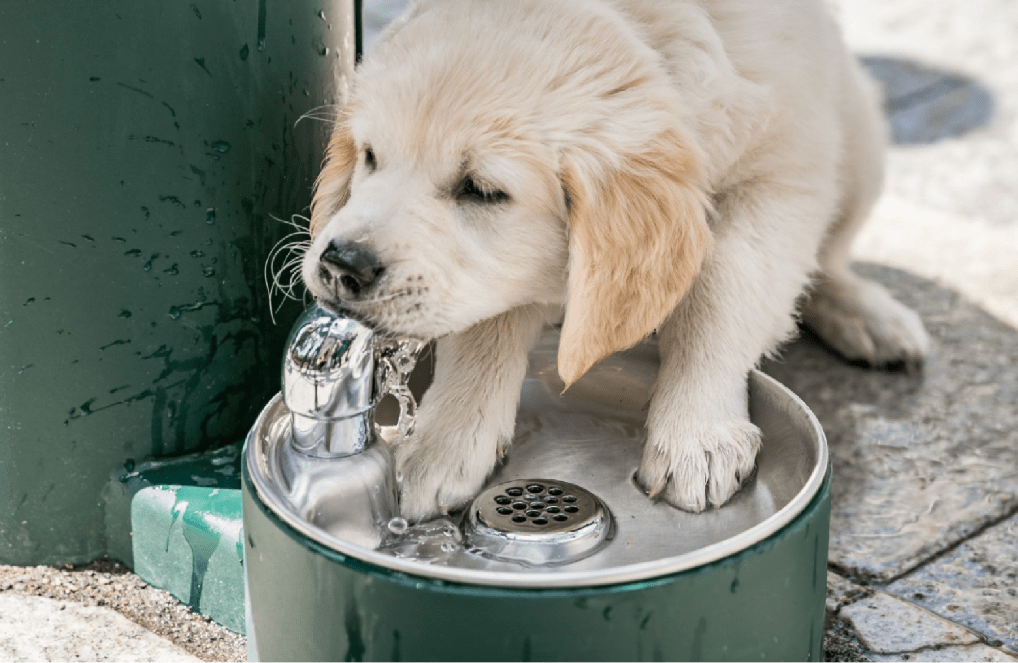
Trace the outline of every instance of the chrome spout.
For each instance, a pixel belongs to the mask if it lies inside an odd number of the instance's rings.
[[[305,455],[322,458],[338,458],[363,452],[374,441],[374,408],[379,391],[375,373],[375,334],[371,328],[350,317],[316,304],[307,309],[291,330],[282,367],[283,398],[292,415],[293,446]]]
[[[415,402],[405,384],[421,344],[411,340],[379,339],[372,328],[342,312],[315,303],[302,314],[290,332],[282,367],[282,397],[285,407],[272,427],[288,440],[278,446],[278,454],[271,461],[277,468],[285,498],[307,522],[328,522],[327,531],[340,539],[374,550],[386,536],[386,524],[398,514],[397,484],[393,456],[386,440],[404,437],[411,431]],[[385,394],[392,394],[400,404],[400,422],[382,437],[375,428],[375,408]]]

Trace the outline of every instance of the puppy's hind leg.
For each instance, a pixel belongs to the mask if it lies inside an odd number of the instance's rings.
[[[921,364],[928,350],[929,340],[922,322],[917,314],[893,298],[882,286],[857,276],[849,267],[851,243],[879,195],[883,176],[885,129],[877,108],[865,94],[857,94],[855,103],[845,112],[848,131],[845,162],[842,166],[843,197],[839,216],[834,222],[818,253],[820,272],[802,312],[802,321],[848,360],[864,362],[875,367],[901,365],[912,366]],[[867,86],[860,70],[853,68],[850,72],[856,85],[864,90]]]
[[[479,323],[463,332],[444,337],[438,341],[434,380],[418,409],[414,435],[394,449],[398,469],[402,476],[400,501],[402,516],[412,521],[419,521],[448,512],[465,504],[475,496],[512,440],[522,383],[527,369],[527,355],[540,333],[545,320],[542,307],[521,307]]]

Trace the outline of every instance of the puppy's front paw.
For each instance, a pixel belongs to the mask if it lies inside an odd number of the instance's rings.
[[[652,431],[645,445],[637,480],[652,498],[659,498],[683,510],[700,512],[709,506],[720,506],[728,501],[754,469],[756,456],[761,444],[761,434],[758,428],[746,420],[686,431]]]
[[[900,364],[911,366],[920,365],[928,352],[929,339],[921,320],[916,313],[897,301],[881,285],[860,279],[841,279],[821,284],[811,296],[803,312],[803,321],[825,340],[831,346],[849,360],[861,361],[876,367]]]
[[[394,448],[397,470],[401,479],[400,492],[401,516],[412,522],[419,522],[445,514],[468,503],[482,488],[484,481],[494,465],[495,459],[482,457],[476,453],[462,453],[463,448],[446,437],[422,435],[418,432],[413,437]],[[469,444],[465,447],[475,449],[481,445]],[[493,449],[497,446],[493,443],[489,446]]]

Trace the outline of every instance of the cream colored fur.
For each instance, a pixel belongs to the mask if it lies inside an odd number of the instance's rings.
[[[510,443],[527,354],[546,321],[564,316],[558,370],[568,386],[601,358],[659,330],[662,364],[648,416],[648,439],[638,477],[651,495],[693,512],[726,502],[753,469],[761,433],[748,419],[747,372],[793,332],[796,301],[816,275],[817,288],[801,315],[846,357],[878,363],[921,360],[928,342],[920,319],[878,287],[848,272],[848,245],[880,190],[884,128],[873,94],[820,0],[717,0],[424,0],[391,28],[382,48],[359,67],[350,103],[338,122],[312,208],[313,243],[304,265],[304,279],[315,297],[343,302],[390,331],[438,340],[436,377],[419,410],[416,434],[395,450],[403,476],[401,504],[405,516],[416,521],[461,506],[476,493]],[[355,242],[372,250],[385,270],[371,289],[355,296],[324,274],[320,257],[331,242]],[[457,194],[468,175],[483,191],[507,194],[485,202]]]

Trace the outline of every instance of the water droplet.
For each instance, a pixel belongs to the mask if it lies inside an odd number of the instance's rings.
[[[181,317],[181,312],[179,308],[174,306],[169,309],[169,315],[172,319],[176,320]]]
[[[215,275],[215,268],[210,266],[202,268],[202,272],[205,277],[211,277]]]
[[[151,271],[152,265],[152,260],[147,261],[143,267],[144,271]]]
[[[229,142],[222,140],[218,140],[211,143],[211,147],[220,153],[224,153],[228,152],[232,148]]]
[[[131,311],[125,309],[121,311],[118,315],[118,317],[127,318],[133,317]]]
[[[244,44],[239,53],[239,56],[242,61],[246,61],[249,55],[249,48],[247,44]]]
[[[260,53],[261,52],[265,50],[265,40],[263,39],[259,39],[257,45],[257,49]]]
[[[190,252],[191,257],[196,258],[200,258],[204,256],[205,255],[203,251],[197,250],[192,250],[194,251]]]
[[[323,47],[319,49],[319,55],[325,57],[323,56],[327,56],[329,52],[329,48],[327,46],[323,46]]]
[[[174,263],[170,268],[164,270],[164,274],[165,273],[175,276],[179,274],[178,264]]]
[[[133,257],[137,257],[141,255],[141,250],[139,249],[132,249],[125,252],[124,255],[127,256]]]
[[[319,10],[317,14],[320,19],[325,20],[326,20],[326,16],[324,12],[324,10]]]
[[[400,535],[405,533],[408,528],[408,522],[404,519],[400,517],[395,517],[388,522],[387,527],[392,534]]]
[[[207,211],[206,222],[210,225],[214,224],[216,219],[216,213],[215,208],[208,208]]]

